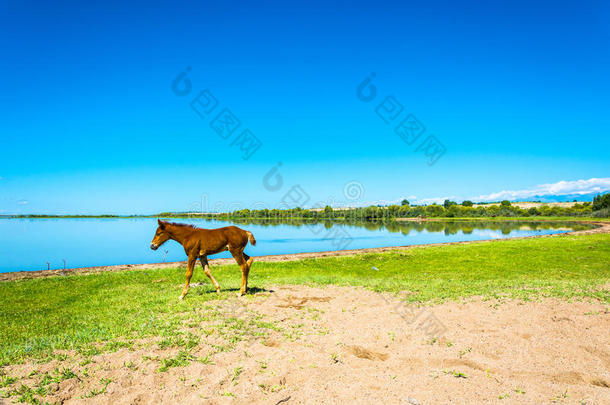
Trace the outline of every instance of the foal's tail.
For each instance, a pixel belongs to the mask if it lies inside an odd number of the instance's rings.
[[[246,233],[248,237],[249,242],[254,246],[256,245],[256,240],[251,232],[247,231],[246,232]]]

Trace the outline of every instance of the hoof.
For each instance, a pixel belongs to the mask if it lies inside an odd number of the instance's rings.
[[[238,298],[244,295],[246,293],[244,293],[240,291],[241,292],[237,293],[237,296]]]
[[[179,300],[183,300],[185,296],[186,295],[181,295],[179,298]]]
[[[220,288],[217,288],[216,291],[217,294],[220,294]]]

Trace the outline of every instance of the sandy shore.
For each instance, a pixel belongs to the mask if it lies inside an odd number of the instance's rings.
[[[160,359],[175,356],[183,347],[165,348],[158,344],[161,338],[145,339],[133,348],[96,355],[85,364],[77,353],[66,352],[66,358],[45,364],[30,362],[4,367],[6,375],[25,377],[19,382],[34,386],[44,373],[67,367],[78,376],[53,385],[44,399],[53,403],[143,404],[147,403],[262,404],[337,404],[341,403],[442,404],[518,403],[533,404],[610,404],[610,350],[608,344],[610,313],[607,306],[594,300],[577,302],[546,298],[530,302],[506,299],[482,300],[477,298],[433,306],[418,307],[390,294],[382,294],[360,288],[328,286],[323,288],[277,285],[246,300],[234,298],[208,302],[227,316],[271,322],[278,327],[264,335],[255,333],[229,350],[219,351],[216,346],[223,343],[223,334],[214,332],[215,324],[197,317],[201,309],[196,309],[184,329],[202,340],[192,351],[193,356],[209,359],[206,364],[196,361],[160,373]],[[105,391],[91,398],[82,398],[95,389],[100,390],[100,381],[109,381]]]
[[[78,274],[87,274],[111,271],[144,270],[181,267],[186,266],[186,261],[145,264],[132,264],[88,267],[68,269],[29,271],[24,271],[0,273],[0,282],[14,280]],[[365,253],[376,253],[397,250],[403,250],[426,246],[484,243],[497,243],[507,239],[486,240],[413,245],[333,251],[302,253],[278,255],[256,256],[255,260],[261,262],[273,262],[292,261],[311,258],[346,256]],[[594,225],[592,229],[555,234],[510,238],[508,239],[521,239],[547,237],[563,237],[569,235],[574,235],[600,233],[610,233],[610,222],[580,221],[573,221],[580,223]],[[232,258],[209,259],[210,266],[235,263]],[[422,219],[403,218],[404,221],[422,221]]]

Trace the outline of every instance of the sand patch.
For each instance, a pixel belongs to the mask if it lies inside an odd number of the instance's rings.
[[[185,364],[158,371],[166,359],[181,359],[180,347],[161,348],[155,339],[143,341],[134,347],[94,356],[89,363],[82,365],[82,358],[75,354],[46,364],[28,363],[5,367],[2,373],[22,379],[3,390],[17,389],[21,383],[35,387],[43,375],[67,368],[77,375],[52,386],[43,400],[68,404],[75,403],[280,403],[409,403],[408,399],[421,404],[446,403],[577,403],[599,404],[610,403],[610,369],[608,361],[610,315],[605,304],[591,300],[571,302],[555,299],[542,299],[535,301],[473,299],[422,308],[401,302],[396,296],[350,287],[273,286],[273,293],[260,293],[240,301],[239,311],[225,315],[257,320],[274,327],[253,331],[227,350],[229,336],[210,331],[215,325],[203,323],[187,330],[201,340],[190,349]],[[211,303],[224,311],[228,300],[219,300]],[[430,328],[431,320],[443,327]]]

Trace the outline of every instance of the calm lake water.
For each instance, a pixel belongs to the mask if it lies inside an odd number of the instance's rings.
[[[153,218],[122,218],[118,219],[0,219],[0,272],[46,270],[48,261],[51,269],[59,269],[64,267],[71,268],[107,265],[167,262],[185,260],[184,250],[177,242],[169,241],[156,251],[152,251],[149,247],[158,222]],[[252,256],[406,245],[504,238],[558,233],[586,227],[578,224],[533,222],[489,222],[485,221],[461,222],[398,222],[385,224],[368,222],[359,224],[284,222],[245,221],[235,224],[254,233],[258,246],[247,245],[246,252]],[[175,222],[189,223],[204,228],[215,228],[234,224],[224,221],[193,219],[180,219]],[[211,257],[230,257],[228,251]]]

